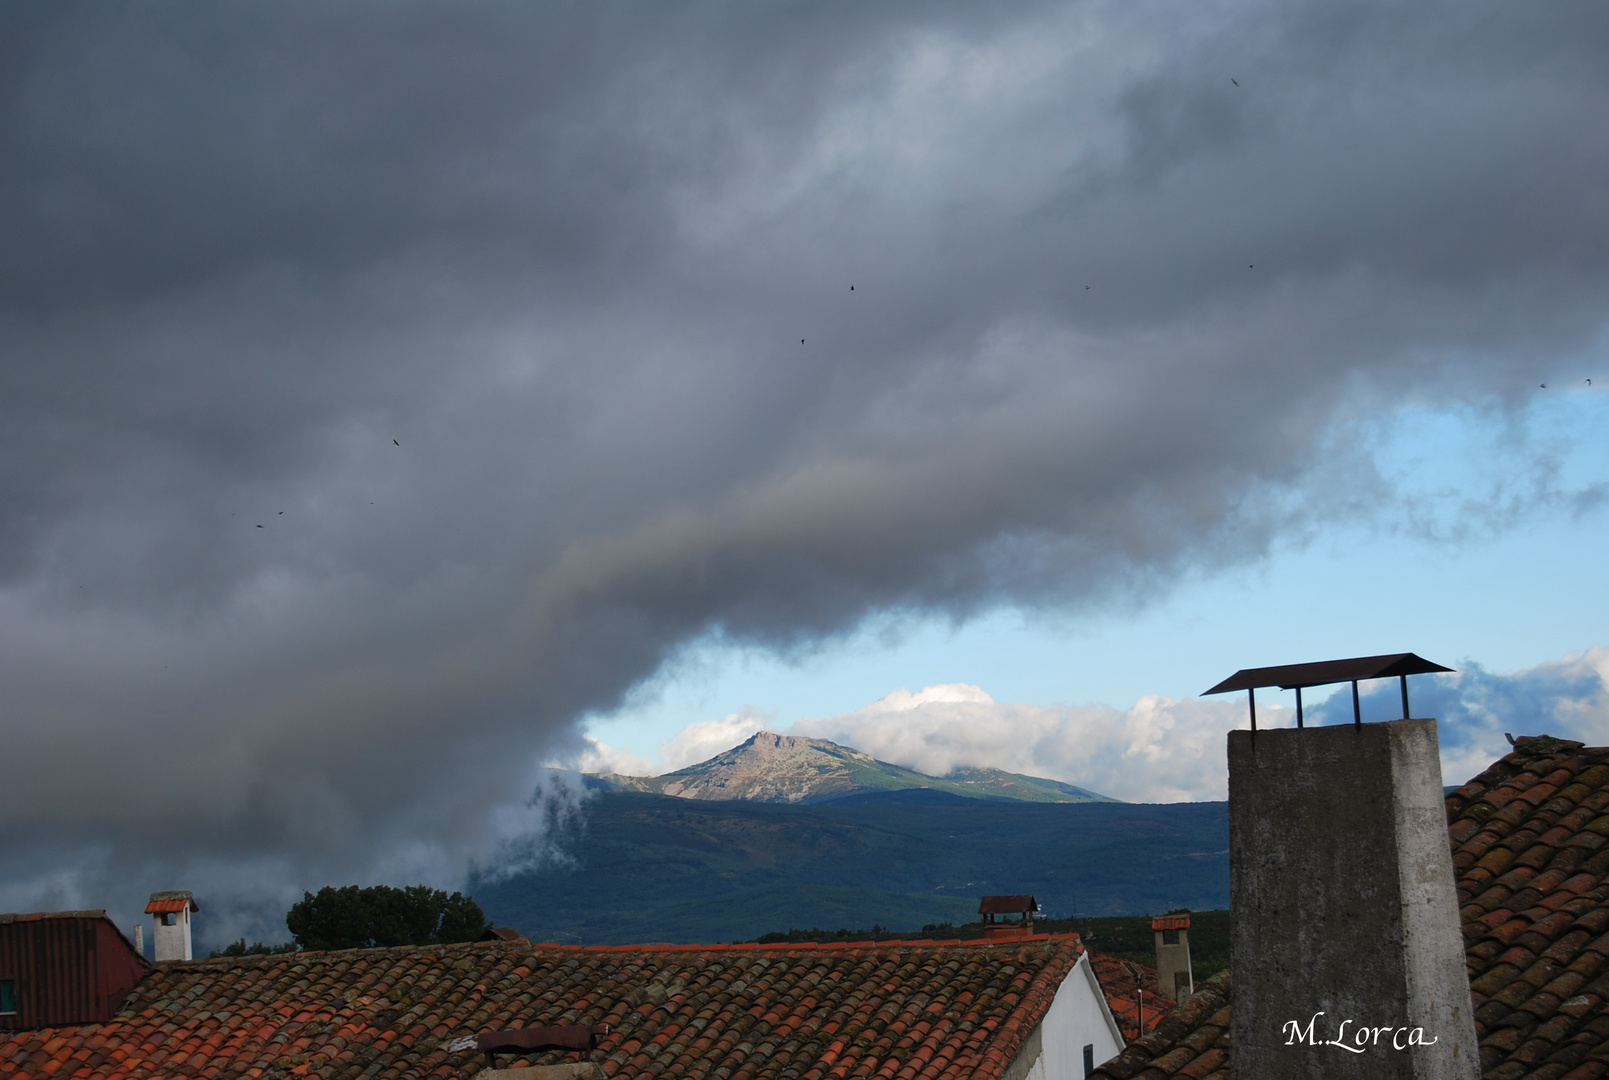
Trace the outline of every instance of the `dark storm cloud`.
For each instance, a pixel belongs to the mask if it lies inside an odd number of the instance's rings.
[[[1412,399],[1507,409],[1603,333],[1609,288],[1607,17],[1597,7],[1391,6],[758,5],[722,8],[661,6],[327,5],[7,8],[0,66],[0,627],[7,751],[0,765],[8,876],[16,903],[101,903],[176,884],[250,895],[378,874],[455,874],[542,820],[522,803],[585,709],[610,706],[679,642],[712,627],[780,646],[806,645],[888,605],[967,613],[997,602],[1068,603],[1165,582],[1181,569],[1255,556],[1283,526],[1346,425]]]

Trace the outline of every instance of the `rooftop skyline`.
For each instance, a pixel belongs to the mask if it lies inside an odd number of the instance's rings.
[[[701,739],[755,725],[830,737],[909,766],[984,753],[960,734],[982,723],[1016,735],[1014,768],[1129,797],[1208,797],[1221,787],[1223,733],[1244,705],[1195,696],[1237,668],[1411,650],[1460,671],[1415,699],[1466,719],[1444,735],[1450,768],[1493,759],[1514,715],[1598,744],[1605,733],[1602,543],[1609,478],[1609,205],[1605,201],[1608,14],[1596,5],[1359,4],[1313,9],[1245,2],[1175,5],[455,5],[10,7],[0,10],[0,686],[0,910],[136,906],[153,889],[190,888],[241,931],[323,883],[456,881],[472,866],[541,850],[545,766],[604,759],[661,765]]]

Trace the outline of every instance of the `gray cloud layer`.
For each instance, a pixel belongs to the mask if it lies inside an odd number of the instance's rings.
[[[493,850],[548,754],[575,745],[574,717],[614,701],[679,642],[709,627],[792,648],[890,605],[967,612],[998,602],[1065,603],[1163,583],[1182,568],[1254,556],[1285,524],[1290,495],[1324,476],[1324,500],[1359,499],[1372,481],[1366,456],[1318,473],[1345,424],[1413,400],[1511,408],[1600,338],[1609,294],[1608,14],[1597,5],[1259,5],[1157,5],[250,5],[6,8],[0,18],[0,676],[4,681],[0,856],[18,901],[87,903],[196,880],[283,891],[385,872],[450,873]]]

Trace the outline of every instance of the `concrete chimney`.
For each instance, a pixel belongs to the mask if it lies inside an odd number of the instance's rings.
[[[144,947],[143,924],[136,923],[133,929],[133,944],[135,952],[144,958]]]
[[[1156,948],[1156,967],[1160,993],[1174,998],[1179,1005],[1185,1004],[1193,994],[1193,978],[1188,937],[1190,917],[1187,913],[1153,918],[1152,923]]]
[[[1232,935],[1232,1075],[1238,1080],[1281,1080],[1302,1077],[1372,1080],[1477,1080],[1480,1070],[1447,830],[1435,720],[1407,719],[1392,722],[1228,733]]]
[[[154,915],[153,949],[155,961],[192,960],[191,914],[199,909],[190,891],[166,891],[151,894],[146,913]]]

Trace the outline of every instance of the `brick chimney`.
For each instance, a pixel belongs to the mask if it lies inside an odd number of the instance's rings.
[[[1165,995],[1170,995],[1182,1006],[1193,995],[1193,978],[1188,937],[1190,917],[1187,913],[1153,918],[1152,928],[1155,935],[1156,957],[1159,991]]]
[[[145,912],[155,916],[153,938],[154,960],[159,961],[192,960],[191,914],[199,909],[190,891],[166,891],[152,893]]]

